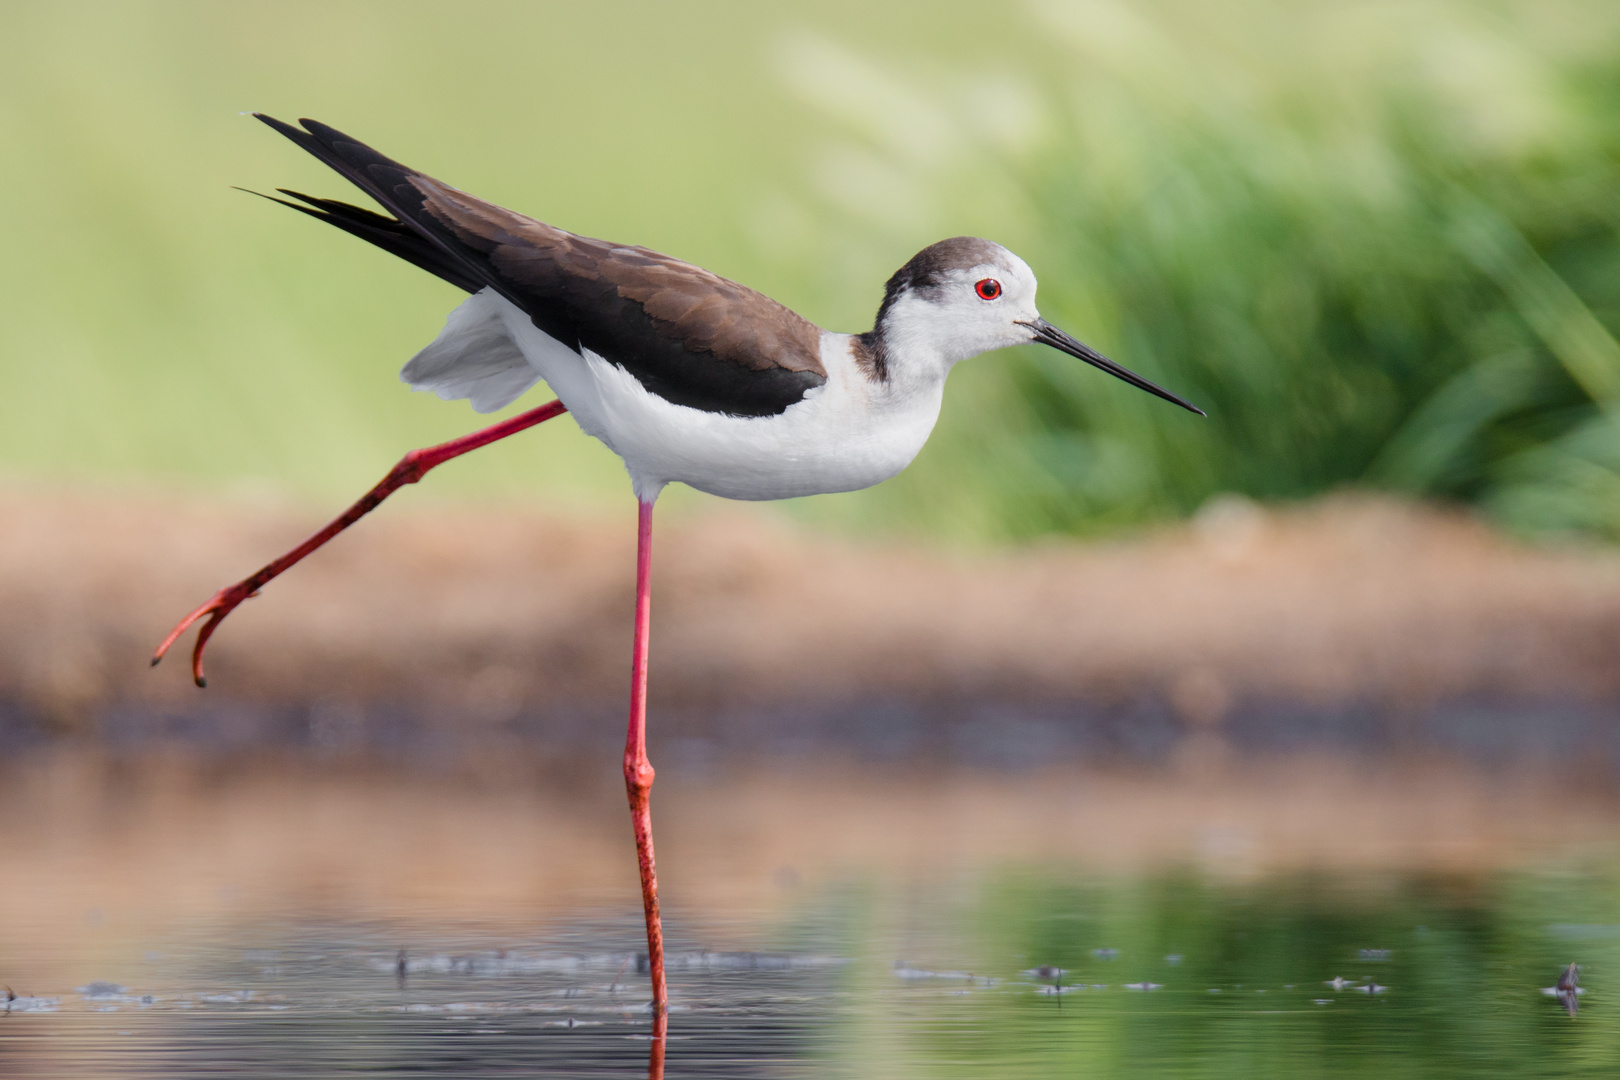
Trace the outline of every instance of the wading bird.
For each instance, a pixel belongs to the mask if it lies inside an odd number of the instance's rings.
[[[476,198],[383,156],[331,127],[305,118],[299,127],[254,114],[374,198],[387,215],[281,188],[276,201],[368,241],[473,294],[450,314],[439,336],[405,365],[401,380],[448,400],[466,398],[479,413],[501,409],[543,379],[559,399],[452,442],[411,452],[372,490],[318,534],[248,578],[221,591],[182,620],[155,652],[154,665],[189,626],[206,616],[193,651],[193,678],[203,687],[203,648],[224,617],[274,578],[436,465],[566,412],[623,459],[639,502],[634,639],[629,723],[623,764],[640,866],[657,1041],[661,1048],[667,1001],[649,801],[654,775],[645,747],[646,670],[650,619],[650,538],[654,501],[672,481],[731,499],[766,500],[863,489],[896,475],[914,459],[936,422],[947,375],[955,363],[993,349],[1039,341],[1195,413],[1201,410],[1095,352],[1041,318],[1035,306],[1036,278],[1024,261],[997,243],[965,237],[943,240],[921,251],[890,278],[872,331],[854,335],[826,331],[769,298],[696,266],[647,249],[581,237]]]

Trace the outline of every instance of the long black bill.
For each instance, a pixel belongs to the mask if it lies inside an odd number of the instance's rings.
[[[1132,385],[1202,416],[1207,415],[1204,411],[1176,395],[1145,379],[1093,350],[1043,319],[1038,319],[1032,322],[1022,324],[1032,328],[1034,332],[1034,341],[1046,344],[1086,362]]]

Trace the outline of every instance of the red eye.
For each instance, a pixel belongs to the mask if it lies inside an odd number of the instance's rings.
[[[995,300],[1001,295],[1002,289],[1000,282],[992,278],[986,278],[977,282],[975,288],[977,295],[986,301]]]

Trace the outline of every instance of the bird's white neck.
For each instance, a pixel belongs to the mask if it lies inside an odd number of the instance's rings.
[[[899,398],[937,394],[954,365],[983,351],[977,342],[966,339],[938,318],[934,305],[912,296],[903,296],[884,310],[875,329],[858,337],[857,355],[868,378],[881,386],[887,395]]]

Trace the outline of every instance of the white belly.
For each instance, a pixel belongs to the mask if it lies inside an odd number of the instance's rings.
[[[912,461],[930,434],[940,410],[944,381],[900,398],[867,380],[853,364],[847,335],[823,333],[821,348],[828,381],[777,416],[739,417],[675,405],[645,390],[631,374],[588,351],[584,358],[538,329],[522,311],[502,299],[502,316],[512,339],[572,413],[582,430],[604,442],[625,461],[639,498],[650,499],[667,483],[678,481],[711,494],[740,500],[764,500],[857,490],[893,477]]]

